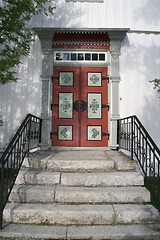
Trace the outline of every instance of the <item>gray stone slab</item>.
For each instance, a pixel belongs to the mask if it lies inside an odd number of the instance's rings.
[[[43,204],[15,204],[11,203],[6,205],[4,212],[4,220],[7,222],[17,223],[30,224],[42,224],[46,222],[46,220],[49,224],[72,225],[89,225],[96,224],[94,225],[108,224],[112,224],[114,220],[114,211],[112,205],[65,205]]]
[[[30,203],[28,202],[35,203],[53,203],[54,201],[55,190],[55,186],[44,186],[26,185],[15,185],[12,190],[9,200],[9,201],[25,203]]]
[[[136,172],[110,172],[106,173],[62,173],[61,180],[61,185],[66,186],[86,186],[90,187],[103,186],[131,186],[140,185],[140,186],[144,184],[144,180],[142,175],[140,173]]]
[[[9,238],[13,240],[19,240],[40,239],[42,240],[47,239],[66,239],[67,227],[51,226],[45,226],[27,225],[19,224],[21,225],[11,224],[7,226],[0,231],[0,239],[4,239]]]
[[[55,158],[61,156],[67,157],[78,156],[76,157],[85,156],[83,157],[92,156],[99,156],[103,157],[104,155],[106,158],[106,152],[103,150],[79,150],[73,151],[75,150],[69,151],[62,151],[64,150],[55,152],[54,156]]]
[[[59,184],[60,180],[60,173],[48,172],[44,172],[28,171],[20,171],[18,175],[16,180],[16,184],[37,184],[44,185]]]
[[[115,164],[115,169],[119,171],[121,170],[125,171],[128,170],[132,170],[136,169],[137,163],[135,160],[131,160],[131,158],[124,154],[124,153],[116,151],[107,151],[106,153],[109,158],[113,160],[114,160]]]
[[[101,240],[159,240],[160,238],[160,225],[156,224],[158,225],[130,225],[110,226],[81,226],[83,227],[77,226],[69,227],[67,237],[67,239],[75,239],[73,240],[79,239],[83,239],[88,240],[86,239]]]
[[[38,151],[34,153],[30,153],[29,156],[27,156],[24,160],[22,165],[22,169],[27,169],[25,168],[32,169],[30,168],[39,169],[45,170],[46,169],[46,165],[48,160],[56,154],[52,151]]]
[[[106,156],[106,155],[87,154],[85,155],[82,154],[78,155],[65,155],[67,156],[63,155],[56,155],[49,160],[76,160],[74,161],[79,160],[108,160]]]
[[[39,226],[33,225],[35,226],[20,224],[21,225],[11,224],[3,228],[0,232],[0,239],[13,240],[33,240],[64,239],[73,240],[80,239],[85,240],[89,239],[98,240],[160,240],[160,224],[133,225],[108,226],[107,225],[101,226],[72,226],[68,228],[64,226],[65,227],[53,226]]]
[[[136,224],[143,223],[149,223],[160,222],[160,215],[158,210],[151,205],[142,205],[130,204],[126,204],[124,205],[120,204],[118,205],[113,205],[113,207],[115,211],[116,218],[115,219],[115,223],[118,224],[131,224],[138,223]]]
[[[47,163],[47,170],[49,171],[74,172],[81,171],[90,172],[94,171],[95,172],[99,171],[104,172],[114,169],[114,161],[112,160],[74,160],[49,160]]]
[[[57,187],[55,193],[55,200],[56,202],[67,203],[138,203],[149,202],[150,200],[150,194],[148,190],[146,188],[142,187],[106,187],[100,188],[102,187],[96,188],[91,188],[71,187]]]
[[[96,188],[74,187],[48,186],[26,185],[15,185],[12,191],[10,196],[9,201],[25,203],[52,203],[55,201],[59,203],[116,203],[141,203],[150,201],[150,193],[146,188],[142,187],[106,187],[100,188],[102,187]]]
[[[21,169],[22,170],[30,169],[41,170],[45,170],[47,167],[47,161],[48,160],[44,159],[39,160],[35,159],[36,160],[32,159],[26,158],[23,162]]]

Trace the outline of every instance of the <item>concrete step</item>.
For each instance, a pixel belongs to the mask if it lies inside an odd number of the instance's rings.
[[[159,211],[149,204],[150,200],[150,195],[148,191],[144,186],[144,179],[140,172],[136,172],[136,165],[135,161],[131,161],[127,156],[116,151],[67,151],[55,152],[51,151],[34,153],[27,158],[24,163],[10,197],[11,202],[6,205],[3,217],[6,227],[0,231],[0,239],[13,240],[24,240],[31,239],[36,240],[61,239],[72,240],[88,239],[133,240],[153,240],[160,240],[160,220]]]
[[[106,155],[104,151],[58,151],[60,152],[49,151],[45,152],[41,151],[40,152],[34,153],[29,155],[29,157],[26,157],[23,163],[22,167],[25,168],[31,168],[40,169],[38,168],[46,169],[48,164],[48,162],[53,162],[55,161],[56,163],[60,161],[79,161],[79,160],[83,161],[94,160],[94,161],[101,160],[109,160]],[[51,166],[52,168],[54,167],[52,166]]]
[[[69,225],[104,225],[135,224],[150,223],[154,223],[159,221],[159,212],[152,205],[130,204],[118,204],[108,205],[104,204],[98,205],[71,205],[49,204],[20,204],[8,203],[4,211],[4,221],[12,223],[27,224],[44,224],[47,222],[48,224]]]
[[[46,172],[48,171],[43,172],[39,171],[30,170],[28,171],[20,171],[17,177],[15,184],[27,184],[32,185],[30,184],[36,185],[34,184],[45,185],[56,185],[60,183],[60,176],[61,176],[59,172],[53,173],[55,172]]]
[[[22,224],[18,225],[14,224],[10,224],[0,231],[0,240],[10,240],[8,239],[16,240],[25,240],[29,239],[40,240],[46,240],[50,239],[53,240],[57,239],[70,240],[91,240],[89,239],[98,240],[160,240],[160,234],[159,230],[160,228],[160,224],[152,224],[126,225],[108,226],[110,225],[90,226],[47,226],[39,225],[41,226],[34,225],[30,225]]]
[[[142,175],[138,172],[123,172],[119,171],[100,173],[99,172],[95,173],[86,173],[82,172],[70,173],[48,172],[47,171],[43,172],[34,171],[30,170],[31,171],[20,171],[20,172],[16,180],[16,184],[27,184],[32,185],[30,184],[49,185],[55,185],[59,184],[63,186],[79,186],[92,187],[103,186],[101,187],[110,186],[140,186],[144,185],[144,179]]]
[[[150,202],[150,193],[146,188],[142,187],[107,187],[91,188],[75,187],[47,186],[25,185],[15,185],[11,193],[9,201],[24,203],[52,203],[56,202],[59,203],[86,204],[91,203],[89,204],[102,203],[139,203]]]
[[[82,186],[91,187],[104,186],[102,187],[109,186],[140,186],[144,185],[144,179],[142,175],[140,173],[136,172],[110,172],[106,173],[62,173],[61,178],[61,185],[64,186]]]
[[[50,171],[71,172],[107,172],[114,169],[115,165],[113,160],[102,160],[98,159],[100,160],[49,160],[47,163],[47,170]]]
[[[53,171],[66,172],[84,171],[85,172],[96,172],[98,171],[107,172],[113,169],[117,170],[121,170],[125,171],[130,170],[134,170],[136,166],[136,162],[132,161],[128,158],[119,153],[119,154],[115,156],[115,160],[112,155],[110,156],[104,152],[90,151],[92,152],[82,151],[77,151],[75,154],[73,150],[73,154],[72,152],[61,152],[49,154],[45,157],[40,151],[40,153],[36,155],[32,155],[26,158],[23,163],[22,168],[24,170],[28,169],[41,170]]]

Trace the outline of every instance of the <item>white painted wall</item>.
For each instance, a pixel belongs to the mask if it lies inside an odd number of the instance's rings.
[[[159,147],[160,147],[160,94],[153,90],[153,84],[149,83],[150,80],[160,77],[160,35],[150,34],[143,34],[129,33],[125,38],[122,44],[120,62],[120,73],[121,77],[120,88],[120,116],[125,117],[134,114],[138,116],[148,131]]]
[[[22,60],[23,64],[19,67],[18,77],[21,79],[14,83],[9,83],[4,85],[0,85],[0,115],[2,115],[3,121],[3,125],[0,129],[0,148],[4,147],[8,142],[13,133],[20,124],[27,114],[27,113],[31,113],[40,116],[41,108],[41,83],[40,79],[41,69],[41,55],[40,44],[38,38],[36,38],[35,42],[33,42],[30,55]]]
[[[56,8],[54,15],[34,17],[29,26],[32,27],[44,27],[48,28],[52,27],[61,28],[124,28],[129,28],[133,30],[141,30],[160,31],[160,0],[106,0],[102,3],[94,2],[67,2],[64,0],[52,0],[53,4],[55,4]]]
[[[160,33],[154,34],[146,34],[128,33],[122,44],[120,63],[120,73],[121,77],[120,90],[120,115],[121,117],[136,114],[144,124],[155,141],[160,147],[160,112],[159,114],[160,99],[155,91],[153,91],[152,86],[148,81],[160,76]],[[65,2],[65,0],[52,0],[56,5],[55,15],[43,16],[34,17],[27,27],[52,28],[89,28],[130,28],[131,30],[150,31],[160,31],[160,0],[106,0],[102,3],[76,2]],[[0,85],[0,115],[3,115],[4,124],[0,131],[0,147],[5,146],[11,136],[22,120],[28,112],[38,115],[41,113],[41,82],[40,78],[41,72],[41,53],[39,40],[37,38],[32,46],[32,50],[30,56],[24,59],[18,74],[21,80],[16,83],[12,83],[5,85]]]

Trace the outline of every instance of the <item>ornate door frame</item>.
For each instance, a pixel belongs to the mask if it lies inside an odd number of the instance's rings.
[[[42,127],[42,138],[41,147],[44,151],[51,148],[50,132],[51,130],[51,121],[52,117],[50,105],[51,103],[51,98],[52,94],[51,89],[52,82],[51,81],[53,62],[52,46],[52,42],[53,36],[56,30],[57,29],[34,29],[38,35],[41,42],[42,58],[42,73],[41,77],[42,85],[42,105],[41,116],[43,120]],[[103,31],[108,33],[110,40],[110,75],[109,73],[110,79],[109,87],[110,103],[109,126],[110,135],[110,139],[109,144],[110,148],[115,149],[117,148],[117,121],[120,117],[119,112],[119,84],[120,80],[119,65],[119,60],[121,45],[121,43],[129,29],[103,29]],[[80,29],[79,31],[84,31],[84,29]],[[87,29],[87,31],[94,31]],[[74,31],[71,28],[70,31]]]
[[[66,146],[89,147],[97,147],[108,146],[108,140],[109,136],[108,129],[108,111],[109,107],[108,102],[108,89],[107,66],[54,66],[53,69],[54,78],[53,76],[52,119],[52,146]]]

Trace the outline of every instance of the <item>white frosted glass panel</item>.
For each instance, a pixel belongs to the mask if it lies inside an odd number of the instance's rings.
[[[62,86],[73,86],[73,72],[60,72],[59,81],[59,85]]]
[[[88,86],[101,86],[101,80],[102,82],[101,74],[102,73],[88,73]]]
[[[89,93],[88,96],[88,118],[101,118],[101,107],[102,109],[101,105],[102,107],[101,100],[101,94],[99,93],[95,94],[97,93]]]
[[[73,114],[73,93],[59,93],[59,118],[72,118]]]
[[[88,126],[88,140],[95,141],[93,140],[97,140],[101,141],[102,139],[101,126]]]
[[[72,126],[59,126],[58,129],[58,140],[72,140]]]

